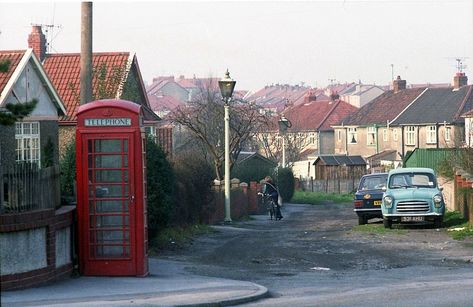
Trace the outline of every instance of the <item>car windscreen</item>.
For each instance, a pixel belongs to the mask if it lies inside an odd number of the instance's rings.
[[[380,190],[384,187],[386,186],[387,179],[387,175],[385,176],[369,176],[363,177],[360,183],[358,191],[359,190]]]
[[[414,173],[400,173],[391,175],[389,181],[389,188],[393,189],[394,188],[407,188],[411,187],[434,188],[436,187],[436,183],[435,176],[430,173]]]

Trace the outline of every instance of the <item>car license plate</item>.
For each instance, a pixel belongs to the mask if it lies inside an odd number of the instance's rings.
[[[376,201],[374,201],[374,206],[381,206],[382,201],[378,200]]]
[[[424,217],[422,216],[404,216],[402,217],[401,218],[401,222],[422,222],[424,221]]]

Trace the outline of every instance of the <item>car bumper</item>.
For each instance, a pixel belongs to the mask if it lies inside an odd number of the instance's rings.
[[[383,216],[388,217],[393,217],[412,216],[419,216],[430,217],[443,216],[443,213],[432,212],[430,213],[415,214],[413,213],[383,213]]]

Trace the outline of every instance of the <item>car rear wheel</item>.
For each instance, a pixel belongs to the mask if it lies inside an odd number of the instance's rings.
[[[365,216],[361,215],[359,216],[358,217],[358,224],[361,225],[365,225],[367,222],[367,218]]]
[[[391,229],[392,227],[392,221],[386,218],[382,220],[384,221],[383,222],[384,228]]]

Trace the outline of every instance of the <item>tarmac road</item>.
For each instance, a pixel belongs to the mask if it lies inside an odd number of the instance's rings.
[[[401,227],[401,231],[392,230],[385,233],[362,232],[353,230],[357,223],[357,218],[349,204],[326,204],[317,206],[288,204],[283,209],[284,220],[280,221],[270,221],[267,216],[253,216],[250,220],[225,226],[215,226],[216,232],[196,238],[193,243],[178,250],[162,252],[158,258],[186,263],[185,270],[199,275],[248,281],[261,285],[269,289],[272,297],[245,304],[249,306],[450,306],[471,306],[473,301],[473,241],[455,241],[448,236],[445,229],[435,229],[428,227]]]

